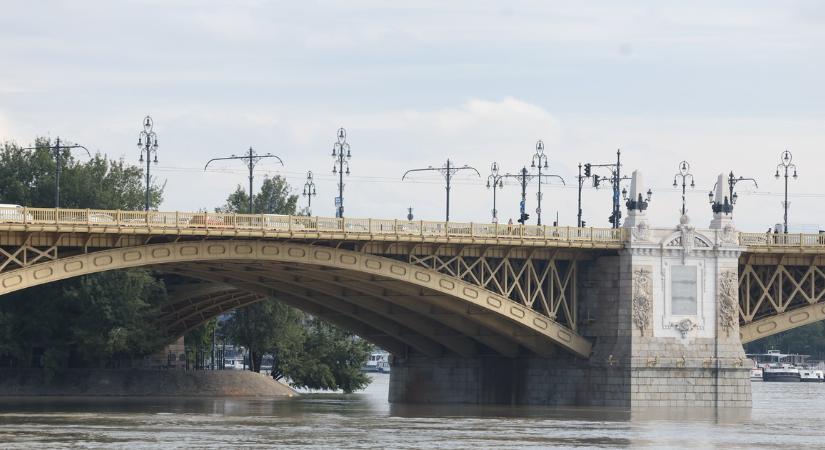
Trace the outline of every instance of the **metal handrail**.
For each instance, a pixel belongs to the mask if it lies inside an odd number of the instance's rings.
[[[287,232],[294,235],[305,233],[329,233],[349,235],[389,235],[399,237],[410,236],[440,238],[508,239],[530,241],[555,241],[601,243],[620,243],[625,241],[625,230],[608,228],[587,228],[471,223],[420,221],[405,221],[388,219],[332,218],[326,217],[291,215],[190,212],[130,211],[115,210],[26,208],[0,208],[0,227],[5,224],[42,225],[63,225],[97,227],[148,227],[157,232],[172,229],[244,230],[270,232]]]

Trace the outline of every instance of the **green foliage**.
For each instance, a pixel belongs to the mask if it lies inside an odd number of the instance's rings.
[[[226,321],[225,326],[226,335],[233,343],[243,346],[250,352],[250,370],[260,372],[261,361],[264,354],[276,350],[287,351],[299,345],[302,340],[302,328],[301,324],[303,316],[300,312],[273,299],[268,299],[234,311],[230,319]]]
[[[85,156],[77,158],[68,149],[62,152],[61,191],[61,208],[81,208],[142,210],[145,202],[145,176],[142,168],[127,164],[123,161],[113,161],[98,153],[89,158]],[[50,142],[40,139],[37,143],[38,150],[24,150],[15,144],[5,143],[0,149],[0,202],[36,207],[54,207],[55,173],[55,163],[50,151],[46,147]],[[150,204],[156,208],[162,200],[163,188],[153,184],[150,190]]]
[[[150,354],[162,348],[166,341],[149,319],[166,299],[165,286],[147,270],[122,270],[91,275],[40,286],[0,297],[0,354],[12,356],[20,366],[44,365],[48,377],[68,366],[95,366],[114,359],[128,359]],[[90,158],[67,150],[62,152],[61,207],[136,210],[143,209],[145,198],[144,174],[140,168],[96,154]],[[0,146],[0,202],[36,207],[54,207],[55,163],[45,139],[38,139],[37,150],[24,150],[11,142]],[[156,208],[162,198],[162,187],[153,184],[150,191],[152,205]]]
[[[764,353],[771,349],[775,349],[787,353],[803,354],[810,355],[812,359],[819,360],[825,359],[825,322],[818,322],[771,336],[746,344],[745,348],[747,353]]]
[[[328,390],[340,390],[349,393],[365,388],[372,380],[359,370],[367,360],[372,347],[369,343],[356,337],[348,332],[321,320],[313,319],[307,322],[303,345],[299,351],[285,355],[279,361],[282,366],[282,371],[293,387]]]
[[[254,213],[259,214],[296,214],[298,196],[290,194],[290,187],[284,178],[277,175],[273,177],[265,177],[263,182],[254,198]],[[249,213],[249,195],[239,184],[235,191],[229,195],[225,204],[221,207],[216,209],[217,212],[236,213]]]
[[[146,270],[135,269],[108,272],[66,280],[58,286],[44,285],[6,295],[0,298],[0,311],[6,334],[13,337],[3,347],[4,352],[13,356],[24,366],[31,364],[37,365],[38,361],[33,361],[36,348],[45,349],[42,364],[48,370],[54,371],[64,367],[81,367],[96,366],[106,362],[151,354],[167,343],[168,338],[160,334],[150,319],[155,316],[158,306],[166,301],[165,286]]]

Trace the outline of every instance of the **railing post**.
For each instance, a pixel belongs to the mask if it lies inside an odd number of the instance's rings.
[[[116,223],[119,227],[121,224],[121,210],[117,209],[119,210],[116,210]]]
[[[424,234],[423,220],[420,220],[419,232],[422,237]]]
[[[803,233],[800,233],[799,235],[800,247],[802,247],[804,246],[804,242],[803,241],[804,237]]]
[[[595,242],[594,231],[593,227],[590,227],[589,230],[591,244]]]
[[[474,237],[475,235],[474,231],[474,227],[473,222],[470,222],[470,237]]]
[[[288,215],[288,231],[292,231],[292,214]]]
[[[88,207],[86,210],[86,217],[87,225],[91,225],[90,214],[90,210]]]
[[[180,228],[180,223],[179,212],[177,211],[175,211],[175,226],[176,228]]]
[[[397,237],[399,235],[398,228],[398,219],[394,219],[394,232]]]
[[[238,228],[237,222],[238,224],[237,217],[237,213],[233,213],[232,219],[233,221],[233,227],[236,231]]]
[[[23,210],[23,223],[26,224],[27,222],[27,207],[24,207]]]
[[[368,218],[368,231],[371,235],[373,233],[372,224],[372,219],[370,218]]]
[[[207,229],[209,228],[208,221],[209,223],[208,215],[208,211],[205,211],[204,214],[204,220],[205,228]]]

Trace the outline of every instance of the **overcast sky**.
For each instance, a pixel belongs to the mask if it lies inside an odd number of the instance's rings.
[[[444,182],[435,174],[401,182],[404,170],[452,162],[477,167],[482,178],[461,174],[452,188],[452,221],[489,221],[493,194],[483,187],[492,161],[513,174],[530,161],[537,139],[544,140],[551,172],[561,175],[568,184],[544,187],[543,222],[552,223],[558,210],[561,225],[575,225],[577,163],[609,163],[621,147],[625,171],[640,169],[655,194],[650,209],[654,226],[671,226],[678,222],[679,194],[671,185],[680,160],[690,161],[697,185],[687,198],[692,222],[704,228],[711,218],[707,195],[720,171],[758,179],[759,188],[743,187],[734,219],[742,230],[761,231],[781,220],[782,182],[773,178],[782,149],[792,150],[800,178],[791,182],[791,226],[800,229],[825,228],[823,165],[825,158],[825,3],[814,1],[642,2],[458,1],[295,1],[3,1],[0,16],[0,139],[29,145],[36,136],[60,136],[111,156],[137,163],[136,141],[144,115],[152,115],[160,145],[154,175],[166,183],[164,211],[218,207],[236,184],[246,185],[246,171],[240,162],[216,165],[217,171],[203,172],[207,159],[243,152],[250,146],[282,157],[284,168],[262,161],[257,176],[280,173],[300,192],[308,169],[316,174],[317,194],[311,209],[316,215],[334,215],[335,182],[330,154],[337,127],[346,127],[353,155],[344,197],[347,217],[402,218],[411,205],[417,219],[444,219]],[[607,226],[611,193],[587,188],[584,193],[585,220],[592,226]],[[501,219],[517,218],[520,190],[513,184],[498,194]],[[529,187],[528,209],[535,209],[535,186]]]

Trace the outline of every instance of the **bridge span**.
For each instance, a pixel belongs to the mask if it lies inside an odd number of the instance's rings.
[[[19,208],[0,210],[0,295],[67,278],[130,267],[147,267],[188,283],[177,287],[156,322],[171,335],[179,335],[221,313],[271,297],[340,325],[390,351],[394,356],[391,401],[618,405],[700,405],[743,406],[751,401],[741,344],[825,318],[825,238],[820,235],[784,235],[737,232],[725,217],[708,230],[699,230],[684,221],[674,228],[650,228],[642,211],[631,211],[624,228],[613,229],[266,215]],[[654,379],[669,379],[669,393],[656,392]]]

